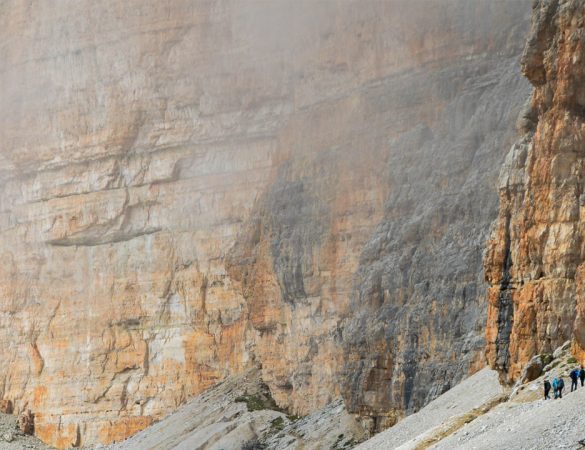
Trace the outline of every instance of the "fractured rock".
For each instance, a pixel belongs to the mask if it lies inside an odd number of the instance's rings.
[[[530,361],[524,368],[521,375],[521,382],[524,383],[531,381],[539,377],[543,373],[544,364],[543,360],[540,355],[533,357]]]
[[[18,428],[25,434],[29,435],[33,435],[35,430],[34,421],[34,415],[29,408],[28,410],[20,415],[18,419]]]
[[[0,400],[0,413],[8,414],[12,414],[13,412],[13,408],[12,401],[10,400],[2,399],[4,400]]]
[[[556,359],[560,357],[566,352],[570,349],[571,343],[569,340],[562,345],[555,349],[553,353],[553,358]]]

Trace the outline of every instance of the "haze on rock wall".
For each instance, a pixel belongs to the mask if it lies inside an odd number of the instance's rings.
[[[278,404],[302,415],[343,396],[350,411],[359,415],[370,430],[379,430],[420,407],[482,365],[486,308],[481,259],[490,224],[497,216],[496,180],[504,155],[514,138],[515,117],[530,92],[528,83],[519,76],[518,62],[529,23],[530,1],[480,0],[296,1],[4,0],[0,6],[0,395],[14,402],[16,413],[29,408],[35,413],[37,436],[59,448],[125,439],[225,377],[257,365]]]

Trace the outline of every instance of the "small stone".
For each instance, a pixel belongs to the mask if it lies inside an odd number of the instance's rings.
[[[2,435],[2,439],[7,442],[11,442],[14,440],[14,436],[11,432],[7,432]]]

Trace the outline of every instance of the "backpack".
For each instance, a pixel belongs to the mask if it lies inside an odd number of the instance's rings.
[[[558,386],[559,390],[560,389],[564,388],[564,381],[561,377],[561,379],[559,379]]]
[[[580,379],[581,378],[585,378],[585,369],[581,369],[579,372]]]

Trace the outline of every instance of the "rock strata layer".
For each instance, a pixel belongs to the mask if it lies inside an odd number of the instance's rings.
[[[12,402],[15,415],[31,409],[36,436],[59,448],[120,441],[144,428],[219,381],[258,364],[273,398],[291,413],[307,414],[343,395],[350,412],[360,415],[370,430],[379,430],[431,400],[480,365],[484,346],[484,285],[481,275],[481,253],[488,228],[497,213],[493,184],[513,134],[512,119],[529,91],[516,68],[530,14],[529,1],[482,0],[313,2],[308,0],[269,2],[161,0],[9,0],[0,3],[0,399]]]
[[[522,72],[533,86],[533,94],[518,123],[522,136],[510,151],[500,177],[500,208],[492,239],[489,244],[485,262],[486,279],[490,282],[487,336],[487,356],[492,367],[497,368],[510,383],[520,377],[522,367],[537,354],[548,353],[567,340],[572,340],[574,353],[581,359],[585,356],[585,245],[585,192],[585,158],[583,152],[585,136],[585,85],[583,81],[585,70],[585,1],[545,0],[534,2],[531,32],[522,58]]]

